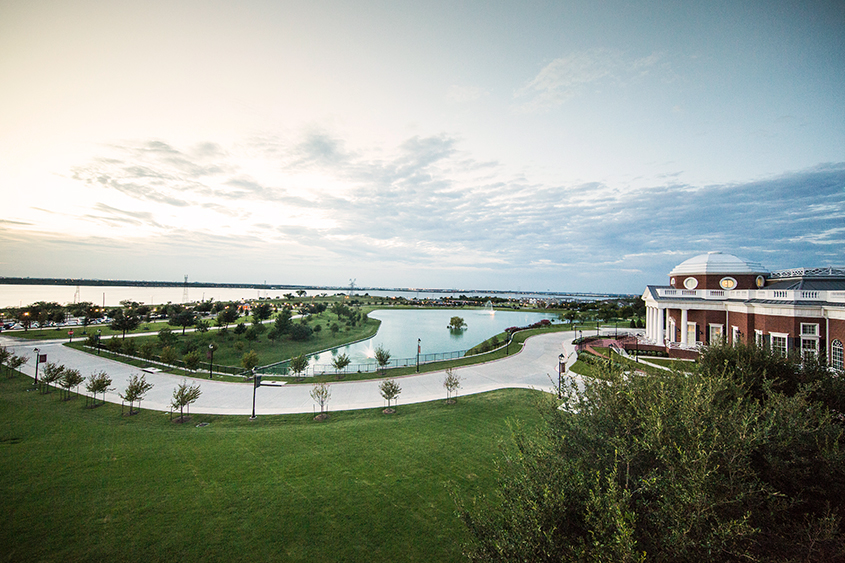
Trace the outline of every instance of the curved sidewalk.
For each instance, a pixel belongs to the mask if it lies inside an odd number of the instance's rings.
[[[574,332],[560,332],[531,337],[519,353],[497,361],[454,368],[454,372],[461,377],[460,396],[506,388],[531,388],[551,391],[557,386],[558,355],[569,356],[574,350],[572,343]],[[107,372],[112,379],[115,390],[106,394],[106,401],[121,403],[118,391],[125,389],[130,376],[142,373],[138,368],[63,346],[59,341],[24,342],[0,336],[0,344],[4,345],[13,353],[31,358],[21,371],[32,378],[35,372],[34,347],[47,356],[47,360],[79,370],[84,377],[102,370]],[[198,401],[190,407],[193,413],[248,415],[252,413],[253,385],[209,380],[195,379],[200,385],[202,393]],[[261,386],[256,393],[256,415],[307,413],[314,412],[315,404],[310,395],[312,384]],[[381,379],[330,383],[331,397],[328,406],[331,411],[351,410],[384,407],[384,401],[378,389]],[[402,389],[399,399],[400,405],[445,399],[444,370],[396,378]],[[183,381],[184,377],[163,373],[146,373],[146,380],[154,385],[146,395],[140,407],[168,412],[174,388]]]

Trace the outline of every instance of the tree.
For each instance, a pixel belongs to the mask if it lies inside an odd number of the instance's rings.
[[[307,293],[306,290],[303,290],[301,289],[296,291],[297,296],[301,297],[300,298],[304,297]]]
[[[186,309],[182,309],[175,312],[169,319],[169,324],[182,327],[182,335],[184,336],[187,327],[192,326],[195,322],[195,314],[191,311]]]
[[[94,403],[96,406],[96,398],[97,394],[103,394],[103,405],[105,402],[105,395],[107,391],[111,390],[110,387],[112,383],[112,380],[105,371],[99,371],[90,375],[87,381],[86,386],[87,391],[93,394]]]
[[[235,335],[239,335],[244,334],[248,330],[245,324],[246,323],[238,323],[235,328],[234,331]]]
[[[126,312],[122,309],[115,309],[112,313],[112,321],[109,326],[113,330],[122,332],[122,336],[125,340],[126,332],[134,330],[140,325],[141,319],[135,314],[131,312]]]
[[[178,422],[184,422],[185,419],[184,410],[187,406],[189,412],[190,404],[194,404],[201,394],[200,385],[196,384],[188,385],[187,381],[183,380],[174,390],[171,405],[173,409],[179,409],[180,415]]]
[[[257,354],[253,349],[248,352],[244,353],[241,360],[241,364],[247,372],[252,373],[252,371],[259,363],[259,358]]]
[[[386,368],[389,363],[391,355],[389,351],[385,350],[381,345],[374,352],[374,356],[383,374],[386,373]]]
[[[253,322],[256,323],[260,323],[265,320],[269,319],[272,313],[272,306],[268,303],[261,303],[253,308],[252,312]]]
[[[145,395],[153,386],[153,383],[146,382],[144,374],[143,376],[135,375],[131,376],[124,392],[118,394],[124,401],[128,401],[130,404],[129,414],[130,416],[134,414],[133,409],[134,404],[137,400],[139,406]]]
[[[194,350],[183,356],[183,360],[187,369],[193,372],[196,371],[200,364],[202,358],[200,353],[198,350]]]
[[[151,360],[154,355],[156,350],[156,346],[155,342],[151,340],[147,340],[142,343],[140,347],[140,353],[141,357],[147,360]]]
[[[24,356],[14,355],[7,361],[9,368],[13,371],[17,371],[20,367],[24,365],[28,362],[29,358]]]
[[[401,392],[401,388],[395,380],[391,379],[388,379],[381,382],[379,386],[379,389],[383,398],[387,401],[388,406],[385,412],[395,412],[395,409],[390,408],[391,401],[395,400]]]
[[[320,405],[320,414],[321,418],[325,418],[325,413],[327,410],[327,405],[331,395],[331,392],[328,384],[324,383],[319,383],[314,385],[310,393],[311,396],[314,401]]]
[[[309,362],[309,358],[303,354],[290,359],[290,368],[296,377],[300,377],[301,374],[307,369]]]
[[[456,394],[461,385],[460,381],[461,379],[459,375],[455,374],[453,368],[447,368],[444,380],[444,386],[447,391],[447,403],[453,403],[456,401],[452,398],[452,394]]]
[[[210,325],[208,321],[200,319],[195,322],[195,327],[197,332],[202,333],[204,333],[208,331],[210,327]]]
[[[175,349],[171,346],[165,346],[162,350],[160,356],[160,361],[166,364],[172,365],[176,363],[177,358],[177,354]]]
[[[172,331],[169,327],[164,327],[158,331],[158,337],[160,341],[163,346],[168,346],[172,345],[177,341],[177,337]]]
[[[455,331],[460,330],[466,326],[464,319],[458,316],[453,316],[450,320],[448,328]]]
[[[61,387],[65,389],[65,396],[64,400],[68,400],[71,399],[70,389],[77,387],[84,382],[84,378],[78,369],[66,368],[62,374],[60,382]]]
[[[459,512],[473,539],[466,549],[472,561],[709,561],[839,561],[845,548],[845,539],[840,518],[845,512],[845,432],[835,412],[813,396],[826,382],[799,383],[792,394],[781,390],[783,381],[796,377],[789,374],[762,380],[758,394],[727,362],[714,374],[706,367],[696,373],[628,377],[608,370],[605,381],[585,380],[583,390],[573,383],[566,388],[563,404],[550,394],[541,409],[543,424],[535,432],[515,427],[512,442],[499,465],[499,487],[490,497],[460,502]],[[715,361],[706,350],[702,356],[703,366],[716,365]],[[762,365],[772,361],[761,356]],[[752,365],[741,368],[756,372]]]
[[[335,356],[332,360],[332,364],[338,373],[346,368],[351,362],[350,358],[344,353]]]
[[[9,361],[13,354],[4,346],[0,345],[0,367],[5,366]]]
[[[292,323],[291,321],[292,315],[291,309],[287,307],[283,307],[279,312],[276,317],[274,325],[274,328],[280,336],[288,333],[291,327]]]
[[[40,384],[42,393],[50,393],[50,386],[61,379],[66,368],[64,365],[60,365],[52,362],[47,362],[43,368]]]
[[[116,354],[121,352],[122,348],[122,340],[116,337],[118,336],[114,336],[108,340],[106,344],[106,348],[111,352]]]
[[[309,325],[299,323],[295,323],[290,326],[289,333],[291,339],[297,341],[302,341],[306,340],[310,338],[313,332],[313,331]]]
[[[136,347],[136,342],[134,338],[130,338],[130,339],[122,341],[121,352],[126,355],[133,356],[135,355],[137,346]]]

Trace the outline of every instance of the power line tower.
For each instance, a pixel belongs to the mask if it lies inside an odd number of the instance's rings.
[[[76,304],[80,302],[80,287],[81,286],[77,285],[75,291],[73,299],[73,303]]]
[[[349,288],[350,286],[349,293],[350,298],[354,293],[356,279],[350,279],[349,282],[350,280]]]
[[[188,301],[189,296],[188,291],[188,275],[184,275],[184,287],[183,294],[182,303],[187,303]]]

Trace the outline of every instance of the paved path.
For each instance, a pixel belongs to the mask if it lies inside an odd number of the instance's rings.
[[[497,361],[455,368],[455,373],[461,377],[460,395],[474,394],[502,388],[528,388],[552,390],[557,386],[558,354],[570,356],[574,350],[572,343],[574,332],[556,332],[529,338],[521,352]],[[31,358],[21,371],[32,378],[35,371],[34,348],[39,348],[41,354],[47,354],[47,360],[80,370],[84,377],[102,369],[109,374],[116,390],[106,394],[106,401],[121,403],[117,391],[125,389],[129,376],[142,373],[138,368],[63,346],[61,341],[21,341],[0,336],[0,344],[4,345],[13,353]],[[251,415],[253,387],[249,384],[224,382],[212,380],[200,380],[202,395],[191,407],[191,411],[197,413]],[[285,414],[314,412],[315,404],[310,396],[311,384],[263,386],[256,391],[256,414]],[[331,411],[373,408],[385,406],[377,386],[381,380],[330,383],[331,396],[328,406]],[[439,371],[396,378],[402,388],[399,405],[445,399],[444,372]],[[141,407],[168,412],[174,388],[185,378],[167,373],[147,373],[146,380],[155,386],[147,393]]]

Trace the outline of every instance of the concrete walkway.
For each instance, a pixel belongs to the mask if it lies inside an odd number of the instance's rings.
[[[520,352],[504,359],[453,369],[461,378],[460,396],[506,388],[530,388],[549,391],[556,389],[559,353],[569,357],[573,350],[574,332],[557,332],[529,338]],[[35,347],[48,356],[46,360],[79,370],[84,377],[101,370],[107,372],[112,379],[115,390],[106,394],[106,401],[121,403],[118,391],[124,391],[130,376],[143,373],[138,368],[63,346],[61,341],[23,341],[0,336],[0,343],[13,353],[31,358],[21,371],[32,378],[35,372]],[[189,409],[195,413],[250,415],[252,411],[253,386],[248,384],[195,379],[201,385],[202,395]],[[256,393],[256,415],[306,413],[313,412],[316,407],[310,395],[312,384],[261,386]],[[330,383],[331,396],[328,406],[330,411],[376,408],[386,406],[378,388],[380,380]],[[396,378],[402,389],[399,399],[399,405],[445,399],[444,370]],[[163,373],[146,373],[146,380],[154,385],[141,404],[141,408],[168,411],[174,388],[183,381],[184,377]],[[573,355],[567,364],[574,361]]]

